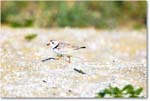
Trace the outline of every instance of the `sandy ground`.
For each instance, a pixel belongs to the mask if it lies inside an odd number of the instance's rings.
[[[0,33],[0,76],[1,74],[0,83],[0,97],[12,97],[16,98],[25,97],[35,97],[39,98],[48,97],[58,97],[75,98],[79,97],[88,98],[92,98],[96,96],[96,93],[110,85],[115,86],[122,87],[127,84],[131,84],[137,87],[143,87],[144,89],[142,95],[146,97],[146,38],[146,31],[124,30],[97,30],[90,28],[86,29],[70,28],[59,29],[61,28],[41,29],[33,29],[27,28],[23,29],[13,29],[5,27],[2,27]],[[45,45],[50,39],[56,39],[70,43],[76,45],[86,46],[87,48],[76,52],[73,55],[71,63],[69,64],[63,60],[56,60],[41,62],[41,60],[50,57],[54,56],[50,48]],[[31,41],[27,41],[24,37],[30,33],[35,33],[39,36]],[[81,74],[75,71],[74,72],[74,68],[80,69],[87,74]]]

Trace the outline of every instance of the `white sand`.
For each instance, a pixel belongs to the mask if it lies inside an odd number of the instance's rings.
[[[143,87],[144,89],[142,95],[146,96],[146,31],[137,31],[115,30],[106,31],[108,30],[99,31],[94,29],[74,29],[70,28],[60,29],[28,29],[30,28],[22,29],[14,29],[2,27],[0,34],[0,73],[1,77],[0,82],[0,97],[40,97],[40,98],[47,97],[76,97],[95,97],[97,92],[105,88],[109,85],[115,86],[122,87],[127,84],[131,84],[137,87]],[[51,39],[57,39],[69,42],[73,44],[87,46],[87,49],[78,52],[74,54],[71,64],[66,63],[64,60],[58,60],[43,62],[40,61],[53,55],[49,48],[45,44]],[[35,33],[39,36],[30,42],[24,39],[24,36],[29,33]],[[81,74],[73,70],[75,68],[80,69],[87,74]]]

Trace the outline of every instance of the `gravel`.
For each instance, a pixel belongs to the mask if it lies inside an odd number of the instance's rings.
[[[146,63],[146,31],[124,30],[98,30],[91,28],[86,29],[70,28],[56,28],[46,29],[28,28],[24,28],[14,29],[6,27],[2,27],[2,29],[0,32],[0,72],[1,76],[0,81],[0,96],[8,98],[8,97],[15,98],[46,98],[63,98],[61,97],[69,98],[76,98],[80,97],[85,98],[91,98],[95,97],[97,93],[110,85],[115,86],[122,87],[127,84],[131,84],[137,87],[144,87],[144,90],[142,94],[146,98],[146,82],[147,78],[146,70],[147,72]],[[54,56],[50,49],[45,44],[51,39],[56,39],[87,47],[87,49],[79,51],[73,54],[72,60],[69,65],[65,60],[52,60],[44,62],[41,62],[41,60]],[[24,37],[30,33],[36,33],[38,37],[31,41],[27,41]],[[74,70],[74,68],[81,70],[86,73],[84,74],[80,73]]]

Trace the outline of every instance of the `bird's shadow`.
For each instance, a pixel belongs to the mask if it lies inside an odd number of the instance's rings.
[[[51,58],[47,58],[40,61],[45,62],[49,60],[56,60],[56,58],[50,57]]]

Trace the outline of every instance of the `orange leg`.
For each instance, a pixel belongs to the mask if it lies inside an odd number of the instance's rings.
[[[69,64],[71,61],[71,57],[69,56],[67,56],[69,60],[68,61]]]
[[[60,60],[62,57],[63,56],[57,56],[56,60]]]

